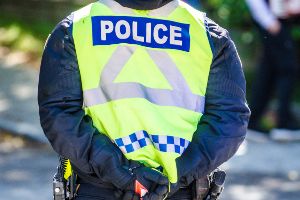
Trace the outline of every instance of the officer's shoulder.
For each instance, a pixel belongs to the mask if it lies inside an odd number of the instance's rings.
[[[220,50],[224,48],[230,41],[231,43],[231,37],[230,39],[229,33],[226,29],[222,27],[210,18],[206,17],[205,20],[209,37],[210,37],[211,45],[213,45],[213,47],[211,48],[215,49],[215,53],[220,52]]]
[[[70,14],[70,15],[66,17],[58,23],[49,35],[47,39],[45,44],[44,49],[49,48],[54,49],[57,51],[62,51],[66,42],[69,41],[71,41],[72,37],[72,30],[73,18],[73,14]]]
[[[73,17],[73,21],[76,22],[84,19],[88,17],[89,17],[92,7],[95,3],[91,3],[77,10],[72,13]]]
[[[56,36],[60,35],[62,36],[67,35],[71,35],[72,33],[73,17],[73,13],[69,15],[59,22],[55,27],[51,33],[51,35],[55,35]]]
[[[182,2],[180,1],[181,6],[183,7],[195,17],[198,19],[196,20],[204,21],[206,28],[209,33],[212,37],[216,37],[218,38],[222,37],[227,34],[227,31],[223,28],[218,25],[218,24],[208,17],[207,17],[206,13],[196,9],[184,2]]]

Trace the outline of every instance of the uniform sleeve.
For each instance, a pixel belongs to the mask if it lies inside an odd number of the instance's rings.
[[[209,75],[206,96],[205,112],[198,125],[197,130],[193,136],[192,142],[182,156],[178,158],[177,163],[179,176],[186,178],[188,182],[206,175],[226,161],[234,155],[240,145],[244,140],[250,114],[250,111],[247,105],[245,91],[246,85],[241,62],[234,44],[228,35],[227,31],[221,28],[212,21],[208,20],[209,33],[214,52],[214,56]]]
[[[96,174],[103,182],[109,182],[112,178],[114,173],[118,175],[114,179],[119,179],[118,186],[121,187],[131,178],[129,173],[122,170],[122,164],[126,161],[122,153],[110,140],[107,136],[99,133],[92,123],[92,119],[86,115],[83,109],[83,100],[81,82],[78,64],[72,34],[72,16],[70,16],[57,25],[47,40],[42,58],[39,81],[38,94],[40,121],[45,134],[55,151],[60,155],[71,160],[71,163],[85,175],[92,175]],[[115,169],[109,169],[110,167]]]
[[[83,103],[80,77],[78,69],[75,50],[70,37],[71,29],[71,16],[61,22],[54,30],[47,40],[42,58],[39,81],[38,94],[39,109],[41,125],[45,134],[56,152],[64,157],[72,159],[80,168],[89,173],[92,172],[88,162],[88,151],[91,147],[92,137],[96,130],[93,128],[91,120],[84,115],[84,111],[82,109],[82,101]]]

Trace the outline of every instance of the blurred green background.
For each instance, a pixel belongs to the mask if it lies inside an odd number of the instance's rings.
[[[92,1],[90,0],[25,0],[0,0],[0,56],[5,56],[12,52],[22,53],[24,61],[38,69],[41,57],[44,43],[51,31],[57,23],[75,9]],[[250,14],[244,0],[201,0],[202,8],[208,15],[211,18],[219,24],[229,30],[231,36],[235,42],[243,63],[247,81],[248,97],[251,95],[251,83],[253,78],[257,60],[260,55],[260,43],[253,23],[251,19]],[[300,25],[293,27],[293,36],[299,47],[300,35]],[[300,102],[300,90],[295,90],[295,102]],[[272,127],[272,120],[268,121],[266,125]],[[299,80],[296,88],[300,88]]]
[[[91,0],[0,0],[0,172],[0,200],[14,199],[31,200],[42,200],[51,199],[52,193],[52,178],[58,162],[57,156],[48,143],[39,124],[37,99],[38,71],[45,41],[58,22],[68,15],[74,10],[93,1]],[[222,200],[280,200],[284,199],[291,200],[298,200],[300,188],[300,164],[299,159],[300,147],[299,143],[278,143],[266,138],[253,141],[247,138],[234,158],[222,167],[227,170],[228,176]],[[244,0],[201,0],[202,7],[209,17],[228,30],[237,47],[242,60],[247,81],[247,96],[251,95],[251,87],[257,60],[261,54],[261,45],[255,28]],[[262,122],[265,128],[271,128],[275,126],[276,112],[276,101],[272,101],[271,105]],[[294,101],[300,117],[300,86],[299,81],[295,91]],[[300,28],[299,24],[293,27],[293,36],[298,47],[300,39]]]

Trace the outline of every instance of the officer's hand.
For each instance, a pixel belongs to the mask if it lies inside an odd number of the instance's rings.
[[[161,173],[153,169],[146,167],[143,166],[132,169],[133,177],[134,175],[134,180],[128,187],[123,198],[125,200],[133,199],[135,198],[129,195],[133,195],[132,191],[134,191],[136,195],[137,194],[136,185],[138,181],[148,192],[144,195],[143,199],[150,200],[157,200],[162,199],[167,195],[169,186],[169,181],[167,177],[166,177]]]
[[[274,36],[279,34],[282,28],[281,23],[277,20],[271,24],[267,27],[267,31],[271,34],[274,35]]]
[[[123,200],[140,200],[140,196],[133,191],[126,191],[123,196],[122,199]]]
[[[187,179],[184,175],[183,177],[180,177],[178,181],[179,182],[173,183],[171,183],[170,186],[170,191],[168,196],[172,196],[173,195],[182,187],[187,187],[191,184],[189,183],[188,183]],[[194,179],[191,180],[194,181]]]
[[[180,182],[176,182],[178,183],[174,183],[170,184],[170,190],[169,194],[170,196],[174,194],[179,190],[181,186]]]
[[[155,191],[150,192],[146,193],[146,195],[141,199],[145,200],[164,200],[168,193],[168,187],[162,186],[158,186]],[[140,200],[141,198],[139,194],[138,194],[133,191],[129,190],[125,192],[122,198],[122,200]]]
[[[118,147],[112,143],[108,137],[103,134],[97,134],[99,135],[94,135],[93,139],[93,143],[92,149],[90,155],[90,163],[96,175],[104,182],[111,183],[117,188],[123,190],[131,183],[134,177],[130,171],[125,166],[127,166],[129,161],[125,157]]]
[[[143,200],[161,200],[165,199],[165,198],[168,194],[168,186],[158,186],[156,189],[156,190],[146,194],[143,198]]]

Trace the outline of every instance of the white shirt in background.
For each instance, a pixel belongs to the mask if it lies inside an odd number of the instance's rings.
[[[277,23],[277,18],[273,13],[268,5],[265,0],[246,0],[246,2],[255,21],[261,26],[265,29],[267,29],[274,24]]]

